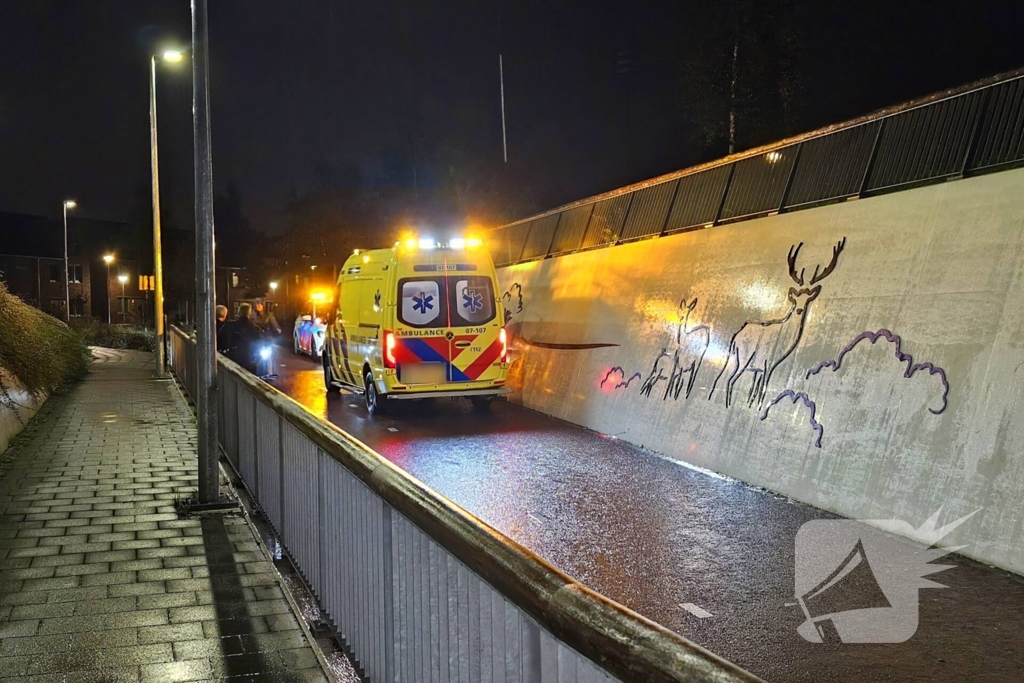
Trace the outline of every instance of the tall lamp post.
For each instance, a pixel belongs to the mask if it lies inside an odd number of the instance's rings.
[[[164,377],[166,373],[165,352],[163,341],[164,330],[161,231],[160,212],[158,147],[156,95],[156,66],[158,60],[173,63],[180,62],[183,58],[183,52],[179,50],[166,50],[159,56],[151,54],[150,67],[150,120],[152,197],[154,262],[154,329],[157,342],[155,356],[157,377]]]
[[[115,259],[114,255],[110,254],[103,255],[103,260],[106,265],[106,274],[105,289],[108,308],[108,325],[111,324],[110,288],[110,265]]]
[[[198,497],[200,506],[219,503],[218,443],[215,328],[214,313],[215,291],[214,224],[210,127],[208,53],[208,21],[207,0],[192,0],[192,48],[195,196],[196,261],[196,365],[198,449]]]
[[[64,244],[64,263],[65,297],[65,307],[66,321],[70,324],[69,289],[69,274],[67,226],[67,211],[78,206],[74,200],[64,200],[62,204],[63,212]]]
[[[122,324],[126,324],[126,311],[127,307],[125,299],[125,285],[128,280],[128,276],[124,274],[118,275],[118,280],[122,287],[121,305],[120,305],[122,317]]]

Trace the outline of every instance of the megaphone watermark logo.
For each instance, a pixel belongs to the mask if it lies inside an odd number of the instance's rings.
[[[937,529],[941,508],[916,530],[903,520],[813,520],[803,524],[796,536],[795,555],[795,601],[806,617],[797,630],[806,641],[817,643],[900,643],[912,638],[918,627],[919,589],[946,587],[924,577],[953,567],[930,562],[967,546],[937,547],[943,538],[978,512],[978,510]],[[922,543],[898,537],[893,534],[918,538]]]

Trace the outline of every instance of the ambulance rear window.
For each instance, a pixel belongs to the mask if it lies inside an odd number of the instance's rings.
[[[491,279],[485,276],[456,276],[448,277],[449,285],[453,327],[480,325],[488,322],[494,318],[495,312],[495,300]]]
[[[486,276],[459,275],[406,278],[399,281],[400,304],[398,315],[400,322],[413,327],[428,328],[461,327],[483,325],[495,317],[495,300],[492,279]]]
[[[446,288],[443,276],[433,277],[413,278],[400,281],[400,295],[399,318],[402,323],[414,327],[445,327],[447,323],[447,313],[443,294]]]

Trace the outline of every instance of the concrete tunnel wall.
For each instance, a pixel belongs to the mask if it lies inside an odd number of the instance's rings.
[[[510,378],[514,402],[855,519],[904,520],[917,530],[941,507],[940,525],[982,509],[941,543],[966,546],[961,553],[1024,574],[1024,238],[1024,168],[885,195],[511,266],[498,270],[512,342]],[[812,286],[816,266],[822,273],[844,239],[831,273]],[[794,270],[801,286],[790,275],[787,256],[801,243]]]

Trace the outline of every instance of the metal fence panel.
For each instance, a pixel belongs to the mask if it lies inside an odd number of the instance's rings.
[[[547,255],[561,214],[557,213],[534,220],[532,223],[520,259],[525,260]]]
[[[255,398],[248,391],[240,391],[237,398],[238,416],[238,447],[239,451],[238,460],[240,474],[250,490],[256,495],[257,491],[256,468],[256,451],[255,408]]]
[[[771,151],[759,156],[746,158],[736,162],[734,172],[721,213],[720,220],[730,220],[780,210],[784,195],[798,152],[799,145],[791,146]]]
[[[562,212],[555,234],[550,252],[552,255],[557,254],[571,252],[580,248],[592,213],[594,209],[594,203],[582,205]]]
[[[285,464],[283,468],[283,496],[284,520],[281,534],[284,547],[295,560],[308,585],[319,588],[322,583],[320,572],[320,526],[317,522],[320,518],[318,487],[318,476],[319,456],[317,448],[293,427],[286,423],[281,426],[282,457]]]
[[[989,169],[1017,162],[1024,161],[1024,80],[1016,79],[992,87],[988,90],[973,155],[968,164],[968,169],[974,171]]]
[[[340,634],[352,649],[371,680],[385,680],[385,667],[383,555],[386,551],[384,542],[382,502],[361,482],[328,455],[321,452],[320,468],[322,505],[321,554],[322,602]]]
[[[238,384],[229,374],[221,372],[217,374],[222,378],[222,385],[225,413],[221,428],[218,433],[226,455],[233,466],[238,467],[238,432],[237,409]]]
[[[591,218],[589,222],[582,247],[585,248],[614,243],[621,239],[621,231],[630,202],[633,194],[624,194],[599,201],[595,204]]]
[[[282,532],[281,501],[281,451],[279,418],[272,408],[257,400],[256,405],[256,443],[258,488],[260,505],[274,529],[278,533]]]
[[[790,187],[783,204],[784,208],[791,208],[859,195],[882,121],[874,121],[803,142]]]
[[[496,266],[508,265],[519,261],[530,226],[530,222],[525,222],[494,231],[491,234],[488,245]]]
[[[932,179],[956,175],[962,172],[965,159],[980,111],[981,91],[976,91],[907,111],[884,120],[877,152],[871,169],[867,191],[877,191]]]
[[[655,235],[660,235],[666,224],[673,199],[679,184],[678,179],[636,190],[622,233],[622,239],[626,240]]]
[[[679,186],[665,228],[669,232],[713,223],[717,218],[732,170],[732,165],[724,165],[681,177],[679,181]]]

